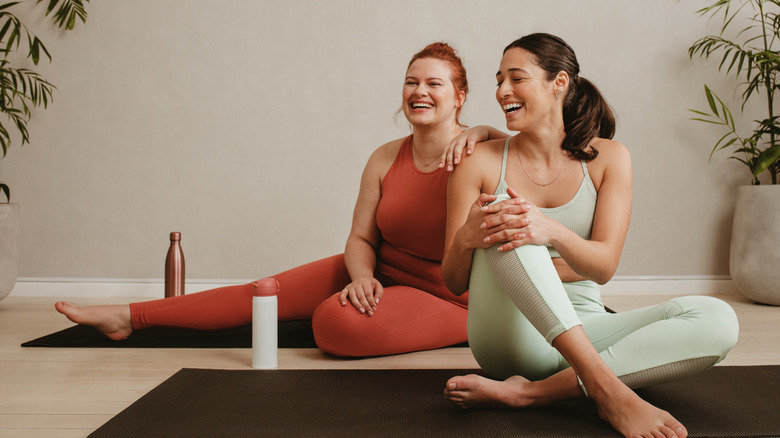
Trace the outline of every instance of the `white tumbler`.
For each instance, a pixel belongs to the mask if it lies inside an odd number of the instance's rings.
[[[269,369],[277,367],[277,358],[278,336],[277,322],[278,316],[277,293],[279,288],[277,280],[268,278],[252,283],[254,289],[252,323],[252,367],[256,369]]]

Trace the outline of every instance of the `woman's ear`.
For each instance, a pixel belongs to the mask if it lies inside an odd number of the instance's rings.
[[[560,71],[556,76],[553,81],[554,90],[557,94],[558,91],[563,92],[567,90],[570,82],[570,79],[568,75],[565,71]]]
[[[465,102],[466,94],[464,91],[460,91],[457,95],[457,106],[458,108],[462,108]]]

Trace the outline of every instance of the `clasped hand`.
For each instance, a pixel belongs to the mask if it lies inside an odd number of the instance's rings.
[[[481,194],[471,208],[466,223],[462,229],[466,234],[467,245],[472,248],[487,248],[497,244],[505,243],[498,247],[498,251],[507,251],[526,244],[544,245],[550,241],[551,233],[550,220],[543,215],[538,207],[526,200],[509,187],[508,192],[510,199],[494,202],[498,197],[494,195]]]

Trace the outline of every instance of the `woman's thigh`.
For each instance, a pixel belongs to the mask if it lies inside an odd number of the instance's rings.
[[[442,299],[424,291],[406,286],[392,286],[384,288],[384,293],[373,316],[359,313],[351,304],[342,306],[336,293],[316,308],[312,322],[317,345],[327,353],[340,356],[377,356],[440,348],[467,341],[466,328],[467,311],[464,307]]]

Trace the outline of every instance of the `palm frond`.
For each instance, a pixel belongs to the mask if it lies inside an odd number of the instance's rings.
[[[55,25],[62,29],[71,30],[74,28],[77,19],[84,23],[86,22],[87,14],[83,0],[49,0],[46,12],[46,16],[51,15]],[[40,3],[44,0],[37,0],[36,3]]]
[[[732,153],[730,157],[744,163],[750,168],[755,184],[759,173],[770,170],[773,183],[777,183],[777,176],[780,170],[780,118],[774,115],[774,93],[780,90],[780,55],[776,47],[780,40],[780,0],[709,0],[708,5],[696,12],[701,16],[709,15],[709,20],[721,18],[719,32],[715,35],[708,35],[694,42],[688,49],[688,54],[691,59],[697,56],[702,59],[718,58],[718,70],[728,75],[733,74],[744,81],[737,83],[743,90],[741,96],[741,110],[756,96],[761,96],[766,102],[768,118],[756,122],[755,128],[749,136],[743,137],[737,134],[733,114],[719,97],[705,85],[705,95],[710,112],[693,111],[697,116],[693,120],[722,126],[727,132],[716,142],[710,154],[710,159],[716,151],[730,149]],[[730,39],[726,37],[727,30],[737,25],[738,18],[747,18],[747,24],[738,29],[735,37]]]
[[[0,112],[6,114],[7,120],[0,120],[0,147],[4,158],[13,142],[17,141],[22,145],[30,142],[28,123],[31,116],[31,108],[36,107],[46,108],[52,100],[56,87],[41,75],[33,70],[14,66],[8,58],[13,53],[25,49],[29,59],[36,65],[44,58],[52,61],[52,56],[41,39],[28,29],[25,24],[11,11],[20,1],[14,1],[0,4]],[[87,15],[84,4],[90,0],[49,0],[46,4],[45,16],[50,17],[54,25],[62,29],[69,30],[73,29],[77,21],[86,22]],[[44,0],[36,0],[37,4]],[[18,133],[9,132],[14,130]]]

